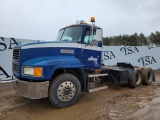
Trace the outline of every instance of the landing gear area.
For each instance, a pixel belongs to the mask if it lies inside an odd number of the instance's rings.
[[[155,82],[154,71],[153,72],[152,68],[140,67],[134,67],[130,64],[122,63],[117,63],[117,65],[113,66],[103,66],[103,68],[100,73],[96,75],[97,74],[93,75],[96,77],[94,79],[90,78],[89,79],[89,88],[97,87],[98,85],[99,89],[104,85],[107,86],[108,83],[112,83],[122,85],[126,85],[132,88],[136,88],[141,86],[142,84],[145,85],[150,85],[154,80]],[[108,75],[106,76],[101,76],[105,73],[105,74],[108,73]]]

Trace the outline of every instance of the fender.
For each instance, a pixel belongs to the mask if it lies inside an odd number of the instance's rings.
[[[22,64],[22,66],[40,67],[43,67],[43,72],[44,70],[43,77],[39,77],[29,76],[22,75],[22,78],[25,78],[33,80],[49,80],[51,79],[53,74],[54,74],[55,70],[62,68],[82,68],[83,66],[78,59],[73,56],[62,56],[58,57],[42,57],[29,60]]]

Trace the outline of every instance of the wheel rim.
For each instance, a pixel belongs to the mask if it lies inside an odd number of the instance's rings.
[[[75,86],[72,82],[68,81],[64,81],[66,82],[61,83],[58,88],[57,93],[58,98],[62,101],[68,101],[72,99],[75,94]]]
[[[141,82],[141,74],[139,72],[136,76],[136,84],[140,84]]]

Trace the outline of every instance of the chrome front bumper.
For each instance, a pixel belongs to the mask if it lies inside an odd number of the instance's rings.
[[[22,81],[16,78],[13,82],[13,86],[15,90],[17,95],[20,96],[21,96],[32,99],[38,99],[48,97],[48,93],[49,81],[43,82],[30,82]]]

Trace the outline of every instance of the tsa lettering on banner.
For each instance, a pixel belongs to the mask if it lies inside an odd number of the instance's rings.
[[[12,76],[8,75],[8,74],[0,65],[0,80],[2,80],[1,75],[2,77],[5,76],[5,78],[8,78]]]
[[[116,57],[112,51],[103,51],[104,59],[104,60],[108,60],[111,59],[116,58]]]
[[[138,58],[138,62],[143,64],[143,66],[149,65],[152,64],[157,63],[154,57],[152,56],[147,56],[143,57],[142,56],[139,60]]]
[[[1,42],[0,43],[0,51],[2,51],[6,50],[7,46],[5,43]],[[4,41],[4,38],[2,37],[0,37],[0,40],[3,41]]]
[[[21,44],[20,42],[15,40],[14,38],[10,38],[10,41],[8,46],[7,48],[7,43],[5,41],[4,37],[0,37],[0,51],[5,51],[8,47],[8,50],[11,49],[15,48],[13,47],[18,45]],[[2,42],[1,43],[1,41],[2,41]]]
[[[12,45],[16,45],[16,46],[22,43],[19,42],[19,43],[13,38],[10,39],[10,44],[9,49],[13,49],[15,47]]]
[[[125,53],[125,55],[127,55],[139,52],[138,48],[134,46],[135,47],[128,46],[130,47],[125,47],[127,46],[120,48],[120,52],[121,51]]]

